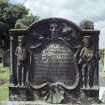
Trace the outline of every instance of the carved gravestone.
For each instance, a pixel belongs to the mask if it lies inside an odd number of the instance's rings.
[[[82,27],[80,28],[76,25],[70,21],[64,19],[56,18],[51,18],[49,19],[41,20],[41,21],[34,23],[26,30],[15,30],[17,29],[10,30],[11,37],[11,44],[10,42],[11,48],[11,79],[9,88],[10,92],[10,100],[30,100],[37,101],[39,100],[54,104],[61,103],[82,103],[88,102],[93,103],[94,99],[98,99],[98,45],[99,31],[95,31],[93,28],[89,28],[94,24],[90,21],[89,25],[85,28],[86,24],[82,23]],[[86,97],[86,101],[84,102],[84,97]]]
[[[0,51],[0,63],[2,63],[4,50],[1,48]]]
[[[105,90],[103,93],[102,100],[104,104],[105,102]]]
[[[10,49],[8,49],[8,50],[4,52],[3,57],[3,66],[6,67],[6,66],[10,66]]]

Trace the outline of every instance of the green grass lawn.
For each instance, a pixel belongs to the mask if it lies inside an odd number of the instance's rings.
[[[104,68],[104,65],[100,63],[99,66],[99,72],[102,72]]]
[[[2,63],[1,65],[0,63],[0,81],[5,81],[0,87],[0,101],[5,100],[8,98],[8,92],[9,94],[8,88],[9,74],[9,68],[7,67],[3,67]]]
[[[4,83],[1,87],[0,85],[0,101],[5,100],[9,99],[8,98],[9,92],[8,87],[8,83]]]

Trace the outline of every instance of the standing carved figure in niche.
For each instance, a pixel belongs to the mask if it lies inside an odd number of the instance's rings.
[[[83,39],[83,47],[80,52],[80,58],[78,63],[82,65],[82,74],[83,88],[91,88],[93,86],[94,78],[94,74],[96,62],[95,59],[96,61],[95,56],[93,49],[91,47],[91,36],[84,36]]]
[[[17,48],[16,49],[15,54],[17,57],[17,78],[18,86],[22,86],[26,85],[26,84],[28,81],[28,71],[31,60],[30,59],[30,55],[28,50],[23,46],[24,44],[24,39],[23,41],[24,37],[22,36],[18,36],[18,44],[19,44]]]

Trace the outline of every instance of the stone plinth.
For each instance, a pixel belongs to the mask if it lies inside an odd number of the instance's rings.
[[[26,101],[27,99],[27,87],[23,86],[18,86],[10,85],[9,88],[10,92],[9,90],[9,98],[12,102],[14,100],[21,101]]]

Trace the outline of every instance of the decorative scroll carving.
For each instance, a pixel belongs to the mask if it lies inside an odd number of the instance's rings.
[[[64,89],[62,83],[56,82],[58,83],[44,83],[43,85],[39,86],[37,86],[37,87],[31,84],[30,87],[30,89],[35,99],[36,99],[36,97],[40,96],[40,98],[44,98],[42,99],[50,103],[62,103],[62,102],[64,99]],[[40,88],[40,92],[39,90],[38,94],[36,93],[35,95],[35,92],[33,92],[36,91],[38,91]],[[33,90],[35,91],[33,91],[32,89],[35,89]]]

